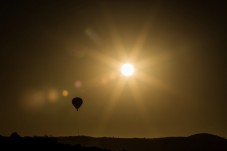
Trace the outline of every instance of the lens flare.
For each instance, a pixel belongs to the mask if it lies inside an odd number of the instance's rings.
[[[63,90],[62,93],[63,96],[65,97],[69,95],[69,94],[68,90]]]

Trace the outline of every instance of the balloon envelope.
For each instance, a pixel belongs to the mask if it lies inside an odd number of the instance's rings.
[[[83,102],[83,101],[80,97],[76,97],[72,99],[72,103],[73,105],[77,110],[78,112],[78,110],[81,106]]]

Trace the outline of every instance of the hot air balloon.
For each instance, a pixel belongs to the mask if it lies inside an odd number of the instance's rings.
[[[78,110],[81,106],[83,102],[83,101],[80,97],[76,97],[72,99],[72,103],[73,105],[77,110],[78,112]]]

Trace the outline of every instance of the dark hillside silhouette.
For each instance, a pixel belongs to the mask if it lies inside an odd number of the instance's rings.
[[[27,150],[31,151],[33,150],[37,150],[41,151],[42,150],[67,151],[107,151],[106,149],[102,149],[97,147],[84,147],[79,144],[72,145],[68,144],[62,144],[57,142],[57,138],[51,137],[40,137],[34,136],[36,137],[31,137],[25,136],[27,137],[21,137],[15,132],[16,133],[12,133],[10,137],[6,137],[0,136],[0,149],[1,151],[8,150],[18,150],[23,151]]]
[[[227,151],[227,140],[218,136],[213,135],[209,134],[196,134],[188,137],[175,137],[155,138],[151,139],[141,138],[105,138],[107,137],[100,138],[96,138],[85,136],[65,137],[61,137],[57,138],[59,143],[74,144],[80,144],[84,146],[95,146],[112,150],[118,150],[139,151],[147,150],[158,151],[192,151],[196,150],[211,151]]]
[[[0,134],[0,150],[23,150],[21,151],[28,150],[59,150],[70,151],[74,150],[81,151],[105,151],[109,150],[116,151],[121,151],[125,150],[130,151],[145,151],[149,150],[154,151],[193,151],[197,150],[204,151],[227,151],[227,140],[224,138],[215,135],[202,133],[193,135],[186,137],[170,137],[146,139],[147,138],[116,138],[104,137],[98,138],[86,136],[81,136],[59,137],[46,137],[48,136],[42,137],[38,136],[30,137],[28,136],[22,137],[14,131],[9,137],[1,136]]]

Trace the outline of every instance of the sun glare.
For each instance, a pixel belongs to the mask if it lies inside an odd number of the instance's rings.
[[[127,64],[123,64],[121,67],[121,72],[124,76],[129,77],[127,76],[132,76],[134,73],[134,66],[132,64],[126,63]]]

